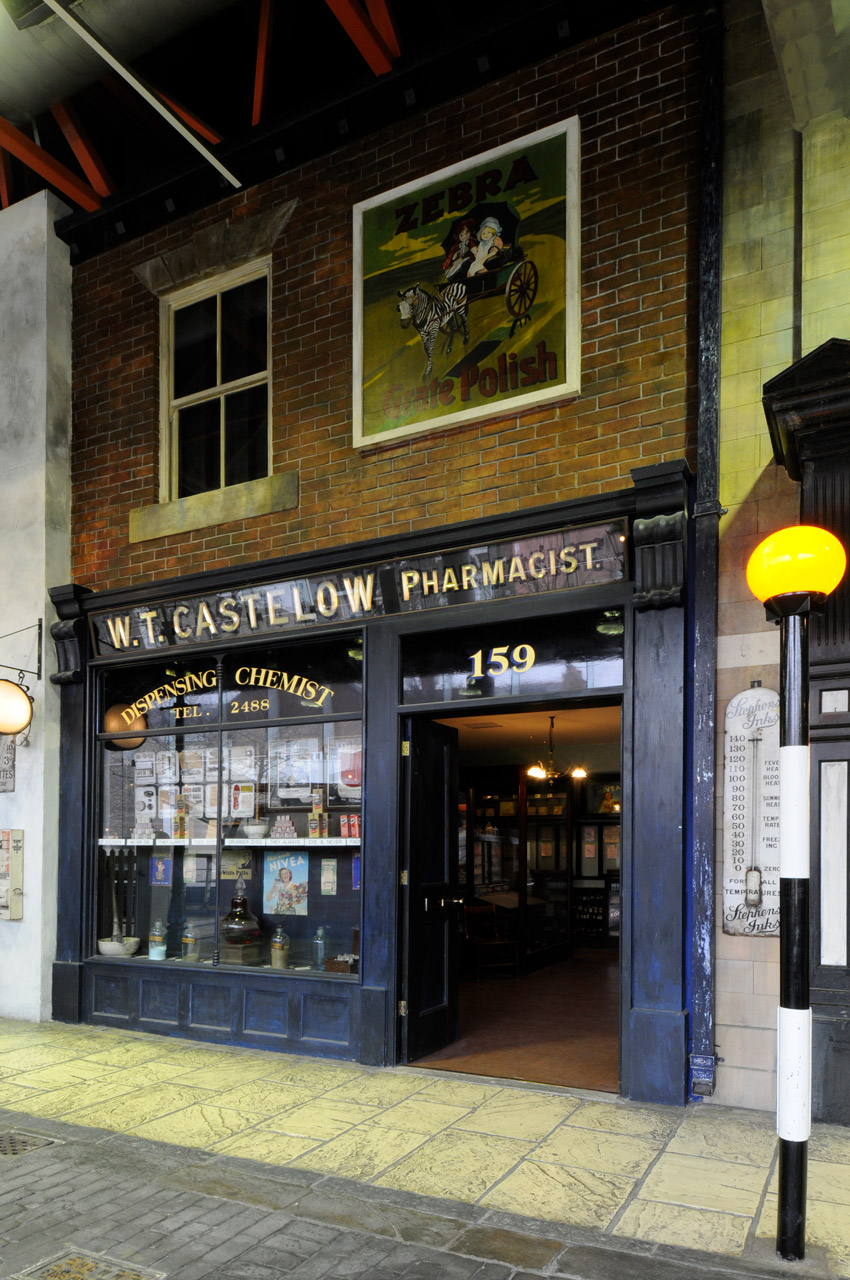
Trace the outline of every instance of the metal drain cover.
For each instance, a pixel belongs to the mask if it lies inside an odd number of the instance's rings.
[[[99,1254],[93,1254],[83,1250],[73,1249],[60,1253],[14,1275],[10,1280],[165,1280],[165,1273],[139,1267]]]
[[[55,1144],[58,1140],[31,1134],[11,1131],[12,1132],[0,1133],[0,1156],[14,1156],[24,1154],[32,1150]]]

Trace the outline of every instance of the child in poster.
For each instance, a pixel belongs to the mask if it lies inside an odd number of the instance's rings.
[[[266,854],[264,859],[263,890],[266,914],[308,915],[308,857],[303,854],[286,855]]]

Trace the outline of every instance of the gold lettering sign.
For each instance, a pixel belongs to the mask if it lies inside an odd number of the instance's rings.
[[[257,686],[278,690],[319,707],[333,697],[333,689],[305,676],[274,669],[244,666],[237,669],[234,677],[239,686]],[[160,707],[171,700],[217,688],[217,675],[214,667],[199,673],[188,673],[143,694],[131,704],[121,709],[120,715],[128,728],[154,707]],[[174,712],[175,720],[184,721],[200,718],[205,714],[199,703],[165,708]],[[241,710],[269,710],[268,698],[259,700],[252,699],[247,709],[238,699],[230,704],[230,712],[235,715]]]
[[[167,651],[249,636],[290,634],[331,623],[358,625],[371,618],[576,589],[622,580],[625,575],[626,522],[621,519],[600,525],[550,530],[523,538],[420,555],[318,575],[309,575],[256,586],[234,587],[220,593],[189,595],[117,610],[93,610],[90,615],[94,652],[101,657],[122,655],[134,651]]]

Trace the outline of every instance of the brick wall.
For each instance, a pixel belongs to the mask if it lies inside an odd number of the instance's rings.
[[[696,19],[671,8],[517,73],[462,100],[412,118],[409,131],[386,130],[79,266],[75,274],[74,339],[73,574],[76,582],[98,589],[274,556],[581,497],[629,485],[631,468],[683,456],[694,466],[696,359],[699,82]],[[582,165],[582,395],[577,399],[357,452],[351,448],[351,204],[574,114],[580,116]],[[133,266],[185,243],[199,228],[231,215],[257,212],[297,196],[298,206],[277,246],[273,269],[273,469],[300,468],[301,502],[295,510],[131,545],[127,535],[129,510],[157,502],[159,489],[158,303],[133,273]]]

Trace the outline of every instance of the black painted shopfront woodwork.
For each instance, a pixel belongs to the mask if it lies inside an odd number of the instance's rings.
[[[51,628],[61,660],[63,821],[54,1009],[56,1018],[379,1064],[415,1059],[456,1035],[460,884],[457,765],[452,730],[435,722],[466,705],[506,710],[619,704],[623,712],[619,813],[589,813],[584,799],[563,822],[548,792],[525,796],[524,946],[527,954],[566,945],[577,920],[568,893],[583,855],[570,843],[585,817],[598,842],[594,881],[604,885],[606,926],[615,894],[622,940],[621,1092],[636,1098],[682,1104],[688,1088],[687,855],[686,693],[688,474],[682,463],[636,470],[632,488],[601,497],[443,529],[97,594],[72,586],[51,591],[59,619]],[[132,955],[109,955],[127,935],[140,940]],[[554,904],[536,936],[535,900]],[[234,897],[242,917],[225,936]]]

